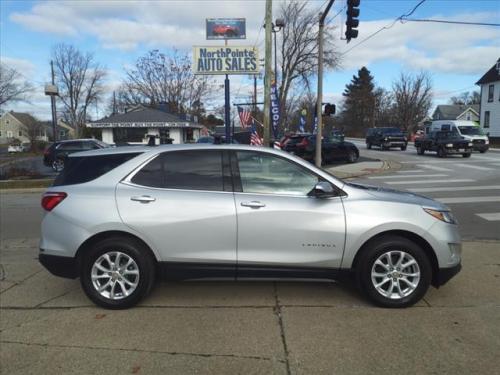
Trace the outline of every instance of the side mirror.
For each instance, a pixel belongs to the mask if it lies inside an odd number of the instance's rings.
[[[314,187],[310,194],[310,195],[315,197],[318,198],[326,198],[330,197],[335,196],[335,191],[333,187],[329,182],[321,181],[314,186]]]

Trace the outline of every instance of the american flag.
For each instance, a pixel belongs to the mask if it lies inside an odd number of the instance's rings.
[[[246,109],[241,108],[243,107],[238,106],[238,112],[242,128],[246,128],[251,125],[252,121],[252,119],[251,112]]]
[[[262,146],[263,144],[263,139],[259,136],[256,125],[256,121],[251,116],[251,131],[250,144],[253,145],[258,146]]]

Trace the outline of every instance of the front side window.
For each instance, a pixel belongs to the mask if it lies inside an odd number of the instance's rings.
[[[303,167],[285,159],[269,154],[247,151],[237,151],[237,157],[243,193],[268,194],[288,195],[297,196],[306,196],[314,187],[319,180],[318,176]]]
[[[160,155],[147,164],[133,176],[131,182],[139,185],[152,187],[172,189],[191,190],[224,191],[223,181],[222,158],[222,152],[215,150],[199,150],[195,151],[183,151],[167,152]]]
[[[488,102],[492,102],[494,99],[494,86],[493,84],[488,86]]]

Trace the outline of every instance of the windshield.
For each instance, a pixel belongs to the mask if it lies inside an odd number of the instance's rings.
[[[458,127],[462,135],[484,135],[484,133],[482,129],[480,127],[476,126],[460,126]]]
[[[403,132],[400,130],[396,128],[388,128],[383,130],[383,134],[388,135],[399,135],[397,136],[403,135]]]

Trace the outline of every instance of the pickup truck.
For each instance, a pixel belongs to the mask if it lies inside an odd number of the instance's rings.
[[[425,135],[424,137],[415,139],[414,144],[419,155],[423,155],[427,151],[433,151],[437,152],[437,156],[442,158],[452,154],[461,154],[464,158],[472,156],[471,155],[473,143],[463,138],[457,132],[443,131],[436,131]]]

